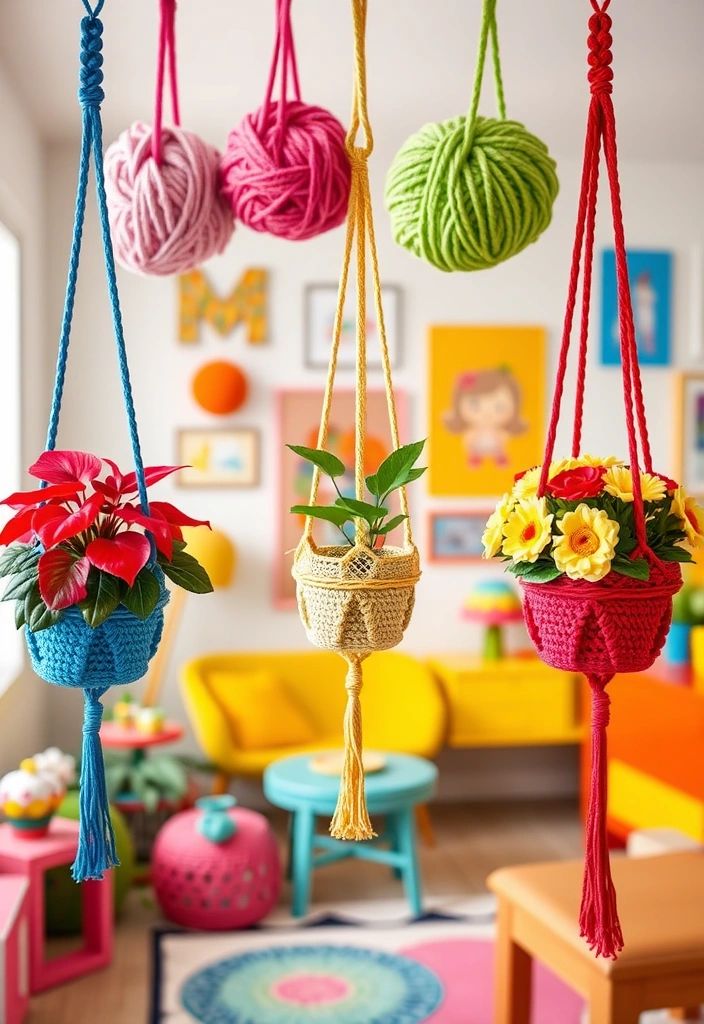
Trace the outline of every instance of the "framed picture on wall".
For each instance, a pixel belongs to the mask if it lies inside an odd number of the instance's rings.
[[[672,253],[662,251],[642,251],[628,250],[627,260],[639,360],[641,365],[668,366],[671,362]],[[602,253],[602,292],[601,359],[603,365],[621,365],[615,257],[614,249]]]
[[[675,459],[675,472],[676,478],[691,496],[704,497],[704,372],[684,372],[676,375],[675,427],[676,444]]]
[[[488,507],[457,511],[430,511],[429,516],[429,533],[428,558],[430,562],[448,564],[481,561],[483,549],[482,537],[487,520],[493,511],[493,507]]]
[[[328,368],[338,297],[338,284],[311,284],[305,288],[305,362],[309,368],[324,369]],[[392,367],[397,367],[400,359],[401,290],[396,285],[384,285],[381,290],[388,348]],[[338,368],[347,369],[355,367],[356,337],[356,300],[354,283],[350,281],[344,311],[338,358]],[[381,368],[381,355],[373,296],[370,292],[367,297],[367,364],[370,369]]]
[[[177,474],[176,480],[179,486],[197,488],[220,487],[256,487],[260,482],[260,436],[256,428],[195,428],[180,430],[177,435],[177,463],[186,467]]]
[[[430,494],[445,497],[492,497],[510,490],[516,473],[540,463],[542,457],[543,421],[545,398],[545,330],[540,327],[497,327],[452,326],[431,326],[429,341],[429,405],[428,486]]]
[[[277,395],[279,472],[278,507],[278,539],[273,566],[273,589],[275,605],[281,608],[295,608],[295,582],[291,575],[294,551],[302,535],[305,519],[288,511],[293,504],[309,504],[312,466],[285,447],[288,442],[316,448],[324,392],[321,388],[281,390]],[[342,494],[354,496],[355,395],[353,390],[336,389],[333,397],[326,448],[341,459],[348,471],[336,481]],[[384,390],[372,389],[367,392],[367,434],[365,476],[373,473],[393,449]],[[318,544],[333,544],[344,543],[338,530],[330,523],[315,521],[314,536]],[[406,429],[406,398],[403,392],[395,391],[401,440],[404,444]],[[333,504],[336,495],[331,482],[324,474],[320,482],[318,503]],[[397,529],[387,536],[387,544],[401,543],[402,530]],[[389,505],[392,515],[399,513],[398,494],[393,494]]]

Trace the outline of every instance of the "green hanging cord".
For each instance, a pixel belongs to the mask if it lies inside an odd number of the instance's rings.
[[[500,120],[506,120],[506,106],[500,60],[496,14],[497,0],[483,0],[482,18],[473,91],[469,111],[465,125],[465,142],[469,150],[474,133],[483,81],[489,36],[491,37],[492,57],[496,95]]]

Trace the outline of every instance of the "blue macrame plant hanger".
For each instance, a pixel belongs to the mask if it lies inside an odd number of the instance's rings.
[[[74,880],[101,879],[105,870],[118,865],[110,814],[99,733],[103,709],[100,699],[111,685],[133,682],[143,676],[160,640],[168,594],[162,572],[155,563],[154,545],[151,536],[152,556],[149,566],[160,586],[160,596],[154,611],[144,622],[121,605],[98,628],[90,628],[75,606],[65,610],[56,624],[38,633],[24,632],[34,672],[54,685],[83,688],[85,706],[80,784],[80,826],[78,852],[72,869]],[[46,449],[54,451],[56,444],[74,308],[91,157],[92,152],[107,279],[124,401],[127,415],[141,509],[149,516],[146,484],[129,373],[119,301],[104,182],[102,130],[100,107],[103,98],[102,23],[99,16],[105,0],[98,0],[94,7],[82,0],[88,15],[81,20],[80,83],[78,95],[82,110],[82,136],[73,237]]]

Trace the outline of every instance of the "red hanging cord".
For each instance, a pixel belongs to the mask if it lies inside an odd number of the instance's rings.
[[[180,125],[180,115],[177,76],[175,34],[176,0],[160,0],[160,20],[154,117],[151,145],[152,157],[157,164],[161,164],[162,122],[164,85],[166,66],[168,60],[169,83],[172,106],[172,116],[175,126]]]

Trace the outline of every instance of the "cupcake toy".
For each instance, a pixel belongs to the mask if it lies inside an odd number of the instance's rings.
[[[57,791],[59,795],[57,806],[61,801],[67,790],[76,780],[76,762],[73,756],[65,753],[57,747],[50,747],[42,752],[34,755],[32,759],[38,773],[55,781]]]
[[[0,809],[8,820],[17,834],[25,838],[39,838],[46,835],[50,821],[56,807],[56,783],[48,776],[38,772],[34,759],[29,758],[22,761],[18,770],[6,774],[0,781]]]

